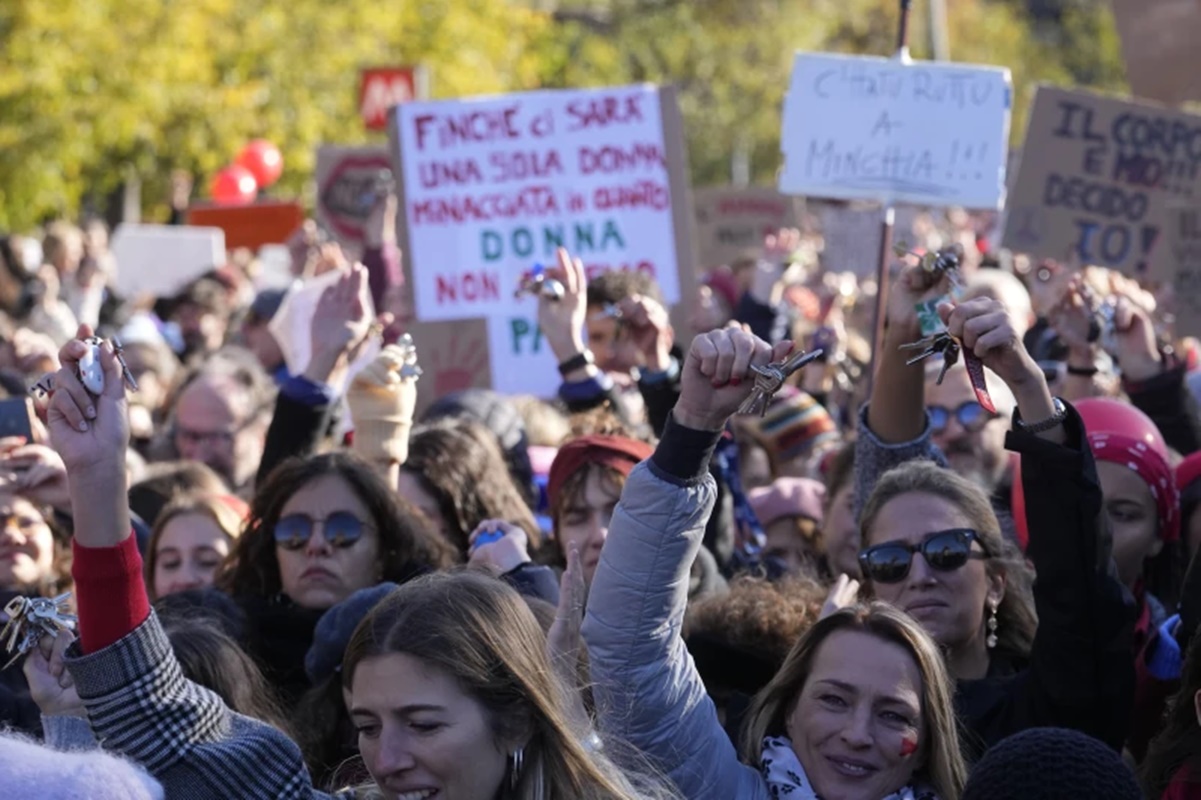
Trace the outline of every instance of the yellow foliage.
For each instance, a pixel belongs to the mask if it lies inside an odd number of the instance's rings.
[[[421,62],[430,69],[434,97],[453,97],[541,87],[589,86],[644,81],[674,83],[680,92],[695,183],[728,181],[732,153],[746,151],[755,181],[772,181],[779,162],[780,105],[795,49],[890,53],[894,43],[898,1],[888,0],[396,0],[3,0],[0,8],[0,228],[25,228],[53,213],[75,214],[85,196],[100,197],[133,173],[143,181],[145,201],[153,208],[173,168],[196,172],[199,188],[251,138],[262,136],[279,144],[287,167],[277,193],[300,196],[310,176],[318,144],[372,141],[356,116],[358,74],[362,66]],[[1085,31],[1076,47],[1052,46],[1032,33],[1016,0],[950,0],[951,53],[956,60],[1007,65],[1013,70],[1017,92],[1015,131],[1020,136],[1024,92],[1037,80],[1068,82],[1080,72],[1110,86],[1121,72],[1109,14],[1079,11],[1069,23]],[[925,54],[924,2],[914,3],[914,55]]]

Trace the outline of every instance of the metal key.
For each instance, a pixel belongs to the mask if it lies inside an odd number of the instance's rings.
[[[933,355],[943,353],[949,346],[957,344],[954,339],[949,333],[943,331],[913,342],[901,345],[899,349],[908,351],[919,350],[920,352],[906,361],[906,365],[913,365]]]
[[[764,416],[772,398],[783,386],[786,380],[794,373],[821,356],[824,351],[820,349],[807,352],[802,351],[781,362],[772,363],[764,367],[754,366],[751,370],[756,373],[754,390],[738,409],[738,414]]]
[[[943,349],[942,353],[944,361],[936,381],[936,385],[941,385],[949,369],[958,362],[960,351],[960,345],[952,339],[952,342]]]

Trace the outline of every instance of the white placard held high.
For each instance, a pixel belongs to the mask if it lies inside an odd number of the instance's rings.
[[[1003,205],[1012,90],[1008,70],[994,67],[923,62],[905,62],[887,58],[798,53],[784,104],[782,148],[785,163],[779,186],[783,193],[853,200],[876,200],[887,204],[902,202],[941,207],[999,208]]]
[[[535,301],[513,298],[522,276],[537,265],[553,265],[557,246],[564,246],[584,261],[590,275],[617,268],[649,272],[658,283],[669,306],[681,300],[668,158],[658,88],[651,86],[632,86],[607,89],[540,91],[483,98],[401,104],[396,109],[405,222],[409,245],[405,255],[412,272],[416,315],[421,322],[533,314]]]

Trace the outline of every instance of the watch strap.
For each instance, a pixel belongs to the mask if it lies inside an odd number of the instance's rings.
[[[575,371],[586,367],[595,364],[595,359],[593,354],[588,348],[581,352],[565,360],[558,365],[558,370],[562,376],[566,376]]]
[[[1068,413],[1066,404],[1059,397],[1053,397],[1054,412],[1051,417],[1032,423],[1027,423],[1019,418],[1014,421],[1017,429],[1025,433],[1036,434],[1050,430],[1064,421],[1067,417]]]

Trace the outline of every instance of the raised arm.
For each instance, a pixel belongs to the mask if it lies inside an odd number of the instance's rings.
[[[1119,748],[1127,735],[1133,697],[1132,602],[1111,568],[1111,542],[1103,524],[1101,489],[1082,421],[1071,406],[1058,406],[1049,392],[1043,372],[1026,351],[1000,304],[990,298],[979,298],[954,307],[939,308],[950,330],[1008,385],[1017,400],[1014,428],[1007,436],[1007,446],[1022,455],[1022,475],[1029,539],[1026,554],[1036,572],[1034,595],[1038,623],[1027,673],[1014,684],[1012,701],[1005,709],[1009,718],[996,727],[1010,733],[1032,726],[1073,727]]]
[[[156,617],[149,610],[138,551],[132,536],[126,502],[125,454],[129,433],[121,369],[107,344],[100,355],[106,385],[99,397],[88,394],[74,373],[85,346],[78,339],[64,346],[47,417],[51,438],[67,467],[75,525],[74,561],[80,641],[70,647],[65,662],[97,738],[105,748],[137,760],[163,784],[167,796],[250,798],[270,797],[317,798],[297,746],[272,727],[231,712],[215,694],[186,680]],[[91,334],[82,326],[80,338]]]
[[[592,586],[583,631],[588,650],[601,730],[645,752],[675,783],[685,797],[700,799],[767,797],[757,772],[740,764],[680,636],[687,598],[689,570],[698,551],[716,491],[707,464],[726,422],[751,391],[754,377],[749,368],[785,356],[792,347],[790,341],[774,347],[740,330],[726,329],[695,338],[683,367],[681,395],[654,455],[631,473],[613,517]]]
[[[881,352],[876,355],[876,370],[871,396],[865,409],[861,410],[854,463],[855,486],[854,503],[856,517],[876,483],[885,472],[910,460],[929,458],[945,465],[945,460],[932,442],[925,407],[923,364],[907,365],[908,352],[900,348],[923,337],[917,310],[919,304],[944,296],[949,287],[946,279],[925,270],[919,265],[909,265],[902,270],[895,280],[889,294],[885,333]]]

